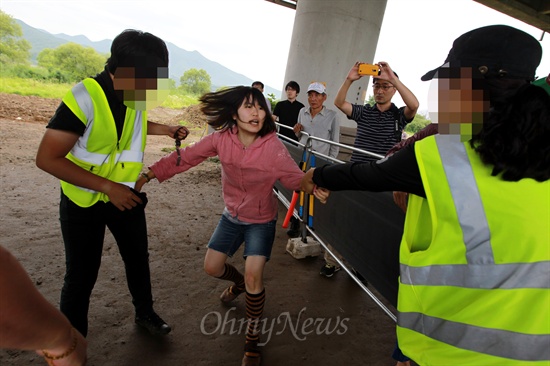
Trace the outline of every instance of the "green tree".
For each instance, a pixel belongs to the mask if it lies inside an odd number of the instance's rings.
[[[274,110],[276,105],[278,101],[274,93],[269,93],[267,96],[268,99],[271,105],[271,109],[272,111]]]
[[[172,79],[168,79],[168,86],[170,91],[171,89],[171,91],[176,89],[176,84],[174,80]]]
[[[66,82],[77,82],[83,79],[94,75],[102,70],[106,61],[106,57],[100,54],[92,48],[79,45],[75,43],[66,43],[54,49],[45,49],[39,53],[37,58],[39,66],[46,68],[55,79]]]
[[[27,64],[29,59],[31,46],[29,42],[22,38],[22,32],[21,28],[10,15],[7,14],[0,10],[0,65],[5,66],[15,64]]]
[[[203,69],[192,68],[186,71],[180,79],[180,86],[183,90],[196,95],[201,95],[205,93],[210,92],[211,86],[211,79],[209,74]]]
[[[427,125],[431,123],[431,121],[425,117],[427,116],[417,113],[415,117],[412,122],[407,125],[404,130],[407,134],[411,135],[419,131]]]
[[[369,106],[373,106],[375,104],[374,95],[370,95],[365,103],[366,104],[371,105]]]

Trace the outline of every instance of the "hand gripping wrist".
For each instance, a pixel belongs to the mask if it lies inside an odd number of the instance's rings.
[[[147,173],[141,173],[141,176],[146,179],[147,183],[149,183],[151,179],[148,175]]]

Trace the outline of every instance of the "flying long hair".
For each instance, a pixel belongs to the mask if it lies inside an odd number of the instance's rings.
[[[256,88],[244,86],[238,86],[218,91],[205,94],[199,98],[201,111],[207,116],[208,124],[217,130],[221,130],[226,129],[230,130],[237,123],[234,117],[241,106],[245,101],[252,103],[257,102],[264,111],[266,115],[262,129],[257,134],[261,137],[277,130],[271,114],[267,106],[266,100],[263,94]]]
[[[480,155],[483,162],[493,166],[492,176],[502,174],[502,179],[508,181],[517,181],[524,178],[531,178],[541,182],[550,179],[550,97],[542,88],[529,84],[524,84],[518,88],[505,87],[514,85],[514,81],[507,82],[503,80],[497,83],[488,81],[491,98],[492,108],[483,124],[481,131],[470,140],[471,145]],[[508,92],[515,89],[513,93]]]

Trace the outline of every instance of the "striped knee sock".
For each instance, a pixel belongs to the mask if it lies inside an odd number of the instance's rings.
[[[229,291],[235,295],[238,295],[245,291],[245,285],[244,276],[233,266],[225,262],[224,267],[224,271],[223,275],[217,278],[224,280],[232,281],[236,284],[231,286],[230,287]]]
[[[246,315],[248,319],[248,325],[246,333],[245,355],[252,358],[261,356],[257,345],[259,341],[260,322],[265,302],[265,288],[259,294],[252,294],[247,291],[246,294]]]

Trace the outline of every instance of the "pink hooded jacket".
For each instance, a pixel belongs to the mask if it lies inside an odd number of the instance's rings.
[[[277,199],[272,192],[272,188],[278,179],[285,188],[292,190],[299,190],[301,179],[304,175],[283,144],[277,137],[276,132],[258,138],[246,149],[237,137],[236,126],[231,130],[225,130],[211,133],[196,143],[181,150],[181,160],[180,165],[176,167],[177,155],[176,151],[164,157],[150,167],[160,183],[176,174],[183,172],[200,163],[209,157],[218,156],[221,162],[222,170],[222,188],[225,205],[231,215],[242,221],[250,223],[265,223],[277,218],[278,206]]]

